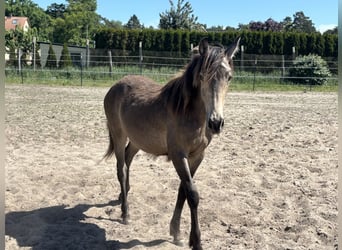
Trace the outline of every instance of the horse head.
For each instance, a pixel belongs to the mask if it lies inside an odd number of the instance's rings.
[[[237,52],[239,47],[240,37],[234,43],[226,49],[221,46],[210,46],[206,38],[205,38],[200,41],[199,48],[199,54],[202,59],[202,63],[200,71],[200,77],[201,95],[206,111],[207,126],[214,135],[221,131],[224,124],[223,108],[225,99],[225,96],[233,76],[233,63],[232,59]]]

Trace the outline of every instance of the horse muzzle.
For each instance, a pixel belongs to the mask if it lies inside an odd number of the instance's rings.
[[[210,118],[208,122],[208,126],[211,131],[214,133],[212,134],[216,134],[220,133],[224,125],[224,119],[222,118]]]

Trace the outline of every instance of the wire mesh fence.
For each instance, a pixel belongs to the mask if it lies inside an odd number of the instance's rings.
[[[181,71],[190,60],[192,55],[191,52],[181,53],[168,52],[138,51],[125,51],[94,49],[90,49],[72,55],[72,66],[66,67],[58,67],[60,64],[60,59],[56,59],[57,68],[52,68],[46,67],[46,62],[47,54],[40,54],[36,55],[28,54],[23,54],[19,58],[20,52],[13,55],[9,55],[6,61],[6,66],[5,73],[7,82],[23,83],[46,84],[90,86],[104,86],[111,85],[116,81],[122,77],[129,74],[138,74],[147,76],[161,83],[165,83],[176,74]],[[240,53],[234,60],[234,79],[231,88],[239,90],[271,90],[275,89],[312,90],[320,90],[337,91],[337,58],[325,58],[331,75],[323,85],[312,85],[310,81],[318,77],[306,77],[306,84],[300,85],[294,82],[294,78],[300,78],[289,75],[289,71],[293,66],[293,62],[296,56],[276,55],[257,55]],[[38,61],[32,61],[34,57]]]

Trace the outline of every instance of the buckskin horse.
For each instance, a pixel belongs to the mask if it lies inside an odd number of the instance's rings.
[[[238,50],[240,37],[227,49],[219,45],[210,45],[205,37],[198,46],[199,53],[193,56],[181,75],[176,77],[163,86],[146,77],[140,76],[126,76],[111,87],[104,99],[104,106],[109,134],[109,146],[104,158],[108,158],[114,154],[117,161],[117,175],[121,189],[120,197],[123,223],[127,224],[129,218],[127,195],[130,188],[129,181],[129,168],[136,153],[141,150],[157,156],[166,155],[172,162],[180,179],[177,201],[170,224],[170,233],[173,237],[176,244],[180,242],[180,217],[186,199],[191,211],[191,228],[189,246],[193,249],[202,249],[200,232],[197,212],[199,201],[199,194],[193,181],[194,175],[204,157],[204,152],[214,135],[220,133],[224,124],[223,109],[226,92],[233,75],[233,58]]]

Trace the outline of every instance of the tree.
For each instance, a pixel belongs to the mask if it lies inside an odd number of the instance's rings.
[[[76,45],[85,46],[87,42],[87,39],[90,40],[94,39],[94,35],[100,26],[100,16],[96,12],[96,0],[68,0],[67,2],[69,3],[64,14],[64,18],[56,18],[54,21],[54,26],[53,41],[57,43],[67,43]]]
[[[256,31],[273,31],[277,32],[281,31],[283,27],[281,23],[274,21],[271,17],[264,22],[259,21],[257,22],[251,21],[248,26],[249,28],[249,30]]]
[[[288,16],[284,18],[284,19],[281,23],[282,26],[284,31],[287,32],[292,30],[292,28],[293,22],[291,17]]]
[[[297,12],[293,15],[293,17],[292,30],[295,31],[299,32],[303,32],[307,33],[316,32],[316,30],[313,23],[310,19],[309,17],[305,16],[305,14],[301,11]]]
[[[66,68],[72,66],[72,62],[70,54],[68,48],[67,43],[64,43],[63,50],[62,48],[61,56],[59,62],[59,68]]]
[[[107,28],[121,29],[123,26],[122,22],[120,21],[110,20],[104,17],[100,16],[100,20],[101,26],[103,26]]]
[[[46,65],[45,66],[51,69],[53,68],[57,68],[57,63],[56,56],[51,43],[50,43],[49,47],[48,54],[46,61]]]
[[[135,15],[131,16],[127,23],[124,26],[125,28],[130,29],[143,29],[144,27],[140,22],[137,16],[134,14]]]
[[[193,30],[198,30],[203,29],[203,25],[199,24],[197,21],[198,17],[194,16],[192,7],[190,3],[188,2],[184,2],[184,0],[178,0],[177,5],[176,7],[172,0],[169,0],[171,6],[170,10],[166,10],[165,12],[159,14],[160,16],[159,28],[164,29],[171,29],[178,30],[176,29]]]
[[[54,18],[63,18],[64,16],[65,11],[66,13],[66,8],[65,4],[60,4],[54,3],[48,6],[46,11],[44,12],[47,14],[51,17]]]
[[[23,63],[27,63],[28,56],[31,51],[32,53],[32,47],[33,37],[37,37],[37,31],[34,27],[25,32],[20,28],[17,27],[15,30],[10,30],[5,32],[5,44],[7,48],[11,51],[17,51],[17,49],[21,49],[22,55],[21,59]]]
[[[264,24],[265,26],[265,30],[268,31],[280,32],[283,28],[283,27],[281,23],[277,22],[271,18],[270,18],[266,20]]]
[[[336,26],[335,28],[327,30],[323,33],[324,35],[329,34],[336,34],[337,36],[338,32],[338,27]]]

